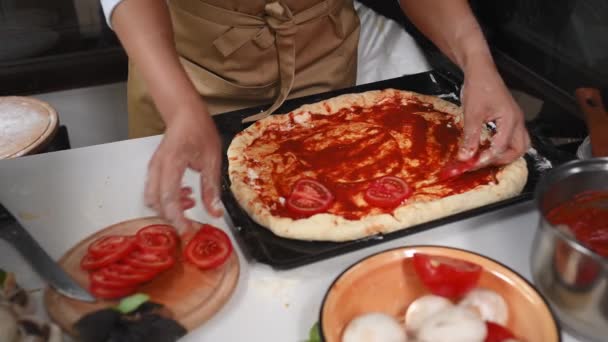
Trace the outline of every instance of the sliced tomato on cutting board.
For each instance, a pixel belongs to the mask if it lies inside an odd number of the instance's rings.
[[[123,280],[108,278],[102,269],[98,271],[92,272],[89,277],[91,284],[91,286],[95,286],[113,289],[121,289],[125,288],[134,287],[138,283]]]
[[[412,191],[405,181],[400,178],[392,176],[385,176],[371,183],[364,195],[364,199],[371,205],[385,208],[390,207],[394,207],[398,205],[412,194]]]
[[[321,183],[312,179],[302,179],[297,181],[291,193],[286,202],[286,206],[293,214],[304,216],[311,216],[315,214],[325,212],[330,208],[334,201],[334,197],[330,190]]]
[[[135,243],[143,252],[162,253],[172,253],[175,249],[178,243],[178,236],[175,228],[169,225],[152,225],[141,228],[136,234],[135,239]]]
[[[201,269],[210,269],[218,267],[224,264],[232,252],[233,248],[229,238],[223,231],[210,225],[203,225],[186,246],[184,252],[184,256],[186,260]]]
[[[156,272],[160,272],[168,269],[174,265],[176,261],[174,257],[167,253],[162,253],[148,252],[140,250],[136,250],[127,256],[123,261],[127,264],[139,269],[147,270]]]
[[[110,236],[105,236],[97,240],[90,245],[88,251],[93,256],[99,257],[115,253],[123,249],[127,246],[133,243],[132,237],[123,235],[108,235]]]
[[[64,330],[74,334],[74,323],[84,315],[92,311],[110,308],[117,304],[116,300],[133,293],[140,292],[149,295],[152,301],[163,304],[172,314],[173,318],[189,330],[194,329],[210,319],[223,306],[233,293],[239,277],[239,264],[236,253],[232,253],[223,266],[209,270],[202,270],[188,262],[176,262],[174,266],[151,279],[132,288],[128,287],[120,291],[100,286],[90,286],[90,273],[80,267],[81,260],[87,255],[89,246],[100,237],[111,235],[123,235],[134,236],[142,227],[158,224],[168,224],[164,220],[154,217],[149,217],[121,222],[96,232],[73,247],[58,260],[59,265],[79,284],[90,289],[91,294],[102,300],[91,303],[73,300],[62,295],[52,288],[47,288],[44,297],[44,303],[50,317]],[[120,273],[108,273],[108,270],[117,270],[115,266],[120,265],[119,272],[129,273],[134,268],[137,272],[130,275],[139,275],[140,270],[120,261],[99,270],[112,280],[111,274],[115,275]],[[195,223],[199,228],[201,223]],[[143,280],[139,278],[132,281]]]
[[[148,281],[154,278],[159,272],[143,269],[139,269],[125,263],[116,263],[105,267],[100,270],[103,275],[109,279],[126,282],[130,284],[140,284],[144,282]]]
[[[416,253],[413,258],[413,263],[414,269],[422,282],[428,290],[434,294],[452,299],[456,299],[463,296],[476,286],[483,270],[481,266],[462,260],[440,256],[433,256],[420,253]]]
[[[128,238],[124,240],[122,244],[113,246],[105,249],[108,253],[103,255],[97,256],[93,255],[90,251],[90,247],[88,252],[82,259],[80,265],[82,269],[87,270],[95,270],[106,266],[123,259],[128,255],[135,249],[135,245],[132,237],[128,237]],[[99,250],[102,250],[102,248],[98,245]],[[103,237],[96,241],[96,242],[104,238]]]

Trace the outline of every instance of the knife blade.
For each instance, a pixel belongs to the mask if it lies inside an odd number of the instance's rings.
[[[9,243],[30,263],[34,270],[58,292],[67,297],[87,302],[94,302],[95,298],[73,280],[44,250],[35,240],[23,227],[13,215],[0,204],[0,237]]]

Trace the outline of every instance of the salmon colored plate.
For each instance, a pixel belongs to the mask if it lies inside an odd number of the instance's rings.
[[[141,286],[136,292],[148,294],[153,302],[161,303],[171,311],[174,318],[187,329],[191,330],[201,325],[221,309],[231,296],[239,278],[239,262],[235,252],[220,268],[203,271],[188,263],[179,261],[170,269],[159,275],[152,281]],[[109,227],[96,233],[82,241],[70,250],[59,260],[59,264],[83,287],[89,288],[88,273],[80,268],[80,261],[87,251],[89,245],[95,240],[103,236],[121,234],[131,235],[141,228],[153,224],[168,224],[161,219],[152,217],[122,222]],[[79,320],[82,316],[92,311],[116,305],[117,301],[99,301],[95,303],[87,303],[65,297],[51,288],[47,288],[45,295],[45,305],[50,317],[67,332],[73,334],[73,324]]]
[[[546,302],[531,284],[507,267],[493,260],[471,252],[453,248],[434,246],[410,246],[386,251],[366,258],[349,268],[337,278],[327,292],[322,305],[320,316],[321,337],[327,342],[340,342],[342,333],[350,321],[359,315],[372,312],[381,312],[392,316],[401,321],[409,304],[422,295],[430,293],[424,287],[414,270],[412,263],[414,253],[422,253],[438,256],[444,256],[471,262],[481,266],[484,270],[480,278],[478,286],[493,290],[503,296],[509,307],[509,319],[507,327],[522,340],[528,342],[544,342],[561,341],[558,324]]]

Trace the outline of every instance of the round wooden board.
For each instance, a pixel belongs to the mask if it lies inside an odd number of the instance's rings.
[[[10,96],[8,97],[0,97],[0,159],[5,159],[19,157],[25,155],[34,153],[44,148],[51,140],[54,136],[59,126],[59,121],[57,112],[47,103],[33,98],[27,97]]]
[[[236,286],[239,276],[239,262],[235,252],[224,265],[214,270],[203,271],[188,263],[179,262],[171,269],[163,273],[150,282],[141,286],[137,291],[149,295],[152,301],[165,305],[173,314],[174,318],[187,329],[191,330],[199,326],[214,315],[227,302]],[[59,260],[59,264],[84,288],[89,287],[88,273],[80,269],[79,262],[85,254],[90,243],[101,236],[116,234],[133,234],[139,229],[147,225],[167,222],[157,218],[142,218],[118,223],[100,231],[87,238],[71,249]],[[68,298],[48,287],[45,293],[44,300],[47,311],[52,320],[68,333],[74,335],[73,324],[87,313],[118,304],[113,301],[99,301],[95,303],[88,303]]]

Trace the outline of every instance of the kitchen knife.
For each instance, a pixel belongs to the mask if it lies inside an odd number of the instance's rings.
[[[0,204],[0,237],[8,242],[31,264],[35,271],[53,287],[58,292],[70,298],[88,302],[94,302],[95,300],[86,290],[81,287],[50,257],[26,230],[21,225],[13,215]]]

